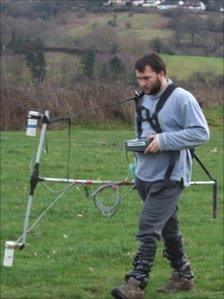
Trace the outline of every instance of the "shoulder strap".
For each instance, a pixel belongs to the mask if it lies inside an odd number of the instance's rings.
[[[160,111],[169,97],[175,89],[176,88],[173,83],[167,86],[167,87],[160,97],[158,103],[157,103],[155,111],[152,116],[149,122],[150,122],[151,127],[155,130],[156,133],[160,133],[162,132],[161,127],[159,123],[158,116],[159,111]]]
[[[136,103],[137,120],[137,124],[138,136],[140,136],[142,131],[141,128],[142,124],[142,121],[147,120],[150,124],[151,128],[157,133],[161,133],[162,132],[158,119],[158,114],[159,112],[162,108],[168,98],[175,89],[176,88],[173,83],[167,86],[167,87],[160,97],[157,104],[154,112],[151,117],[149,114],[147,114],[145,119],[142,118],[141,114],[142,110],[144,110],[148,111],[149,110],[141,106],[138,106],[139,99],[144,95],[144,91],[140,94],[136,94],[136,98],[135,105]]]
[[[165,103],[169,97],[176,88],[177,87],[173,84],[168,85],[167,87],[160,97],[160,98],[156,106],[155,112],[158,113],[162,108]]]
[[[135,90],[135,96],[134,101],[135,99],[135,105],[136,111],[137,111],[139,104],[139,100],[144,96],[145,92],[144,91],[140,92],[139,92]]]

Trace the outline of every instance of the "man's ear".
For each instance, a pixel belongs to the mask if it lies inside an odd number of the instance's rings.
[[[165,73],[166,72],[162,71],[158,73],[159,79],[161,79],[165,77]]]

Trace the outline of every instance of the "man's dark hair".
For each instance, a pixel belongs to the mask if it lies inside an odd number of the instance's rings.
[[[150,66],[156,73],[161,73],[159,72],[164,71],[164,74],[166,74],[166,67],[165,63],[161,57],[156,53],[149,53],[151,54],[147,54],[137,60],[135,64],[135,69],[143,73],[146,66]]]

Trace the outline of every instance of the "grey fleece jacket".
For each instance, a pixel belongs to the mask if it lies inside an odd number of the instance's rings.
[[[169,163],[169,150],[179,151],[178,157],[173,171],[171,177],[172,180],[179,180],[183,179],[184,186],[190,186],[191,177],[192,161],[190,152],[185,150],[201,145],[209,140],[210,135],[207,123],[202,111],[196,100],[192,94],[182,88],[177,87],[167,100],[163,107],[158,114],[158,118],[162,131],[163,132],[157,135],[160,149],[160,151],[154,154],[136,153],[136,170],[135,174],[140,180],[151,182],[163,179]],[[161,92],[156,95],[144,95],[140,100],[140,105],[145,107],[150,110],[151,116],[155,110],[156,105],[162,92]],[[144,121],[142,124],[142,133],[141,137],[146,138],[155,133],[148,122]]]

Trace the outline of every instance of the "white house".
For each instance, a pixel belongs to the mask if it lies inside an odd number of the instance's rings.
[[[125,5],[127,1],[128,0],[116,0],[111,2],[114,2],[119,5]]]
[[[136,0],[132,1],[132,3],[133,6],[138,6],[143,5],[145,1],[143,0]]]
[[[126,5],[127,2],[131,2],[133,6],[153,7],[157,7],[159,10],[172,9],[180,7],[184,9],[196,11],[202,11],[206,10],[206,6],[202,1],[198,0],[179,0],[181,1],[175,0],[109,0],[108,2],[103,5],[115,4],[121,6]]]
[[[143,1],[146,2],[141,6],[146,7],[156,7],[162,3],[164,1],[160,0],[145,0],[147,1]]]
[[[179,4],[182,8],[193,11],[204,11],[206,10],[206,6],[202,1],[198,0],[187,0],[183,1],[184,0],[180,1],[179,0]]]
[[[104,3],[104,6],[107,6],[112,4],[121,5],[125,5],[127,1],[128,0],[109,0],[108,2]]]

